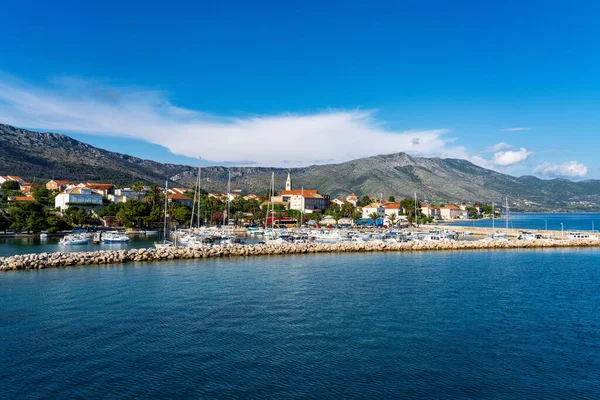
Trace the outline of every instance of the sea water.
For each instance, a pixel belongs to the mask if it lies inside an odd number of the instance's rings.
[[[0,274],[0,398],[236,398],[240,399],[333,398],[486,398],[545,399],[598,398],[600,391],[600,257],[597,249],[344,254],[330,254],[198,260],[9,272]]]

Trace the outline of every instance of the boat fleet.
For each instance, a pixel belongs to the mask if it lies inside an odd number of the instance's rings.
[[[59,245],[69,246],[74,245],[85,245],[91,243],[102,243],[106,244],[123,243],[130,243],[130,234],[141,234],[137,231],[133,232],[113,231],[105,231],[103,232],[78,232],[71,234],[65,236],[59,240]],[[157,234],[157,231],[149,231],[142,233],[147,236]]]

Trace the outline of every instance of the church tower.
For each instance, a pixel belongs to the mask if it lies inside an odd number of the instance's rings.
[[[288,171],[288,176],[286,182],[286,186],[285,184],[286,189],[284,190],[292,190],[292,183],[290,174]]]

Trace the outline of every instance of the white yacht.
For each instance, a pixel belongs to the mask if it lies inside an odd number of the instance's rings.
[[[122,234],[116,231],[111,231],[113,232],[109,232],[105,233],[102,237],[102,240],[106,243],[126,243],[130,241],[130,239],[126,234]]]

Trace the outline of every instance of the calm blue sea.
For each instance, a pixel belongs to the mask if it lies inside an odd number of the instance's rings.
[[[561,222],[566,230],[600,230],[600,214],[596,213],[562,214],[555,213],[539,214],[511,213],[509,220],[509,228],[529,230],[543,230],[547,228],[549,230],[561,230]],[[459,226],[492,227],[492,219],[486,219],[475,221],[469,220],[453,223],[451,225]],[[495,220],[495,227],[502,228],[506,227],[506,219]]]
[[[103,250],[114,250],[152,247],[154,242],[159,237],[149,238],[135,238],[128,243],[118,243],[102,244],[96,245],[90,242],[85,245],[75,245],[67,246],[59,245],[59,238],[53,237],[43,240],[38,237],[22,237],[18,238],[0,238],[0,257],[5,257],[17,254],[24,254],[50,252],[94,251]]]
[[[0,398],[227,398],[236,399],[343,398],[395,399],[410,398],[597,399],[600,391],[600,255],[596,249],[454,252],[321,255],[182,261],[163,263],[0,273]]]

